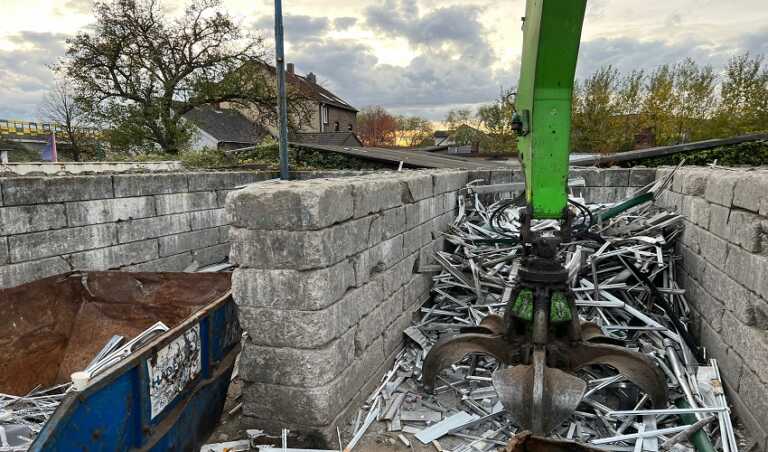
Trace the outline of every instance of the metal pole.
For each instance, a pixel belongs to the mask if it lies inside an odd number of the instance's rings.
[[[281,179],[288,180],[289,176],[288,159],[287,118],[287,104],[285,82],[284,38],[281,0],[275,0],[275,33],[276,55],[276,68],[278,87],[279,140],[280,174]]]

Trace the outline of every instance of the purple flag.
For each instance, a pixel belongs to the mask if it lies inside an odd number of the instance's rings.
[[[52,132],[45,147],[43,149],[41,155],[42,160],[47,161],[53,162],[57,162],[57,152],[55,134],[56,133]]]

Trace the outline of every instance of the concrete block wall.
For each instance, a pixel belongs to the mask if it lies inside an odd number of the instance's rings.
[[[272,173],[240,172],[213,172],[209,173],[181,173],[127,174],[53,177],[49,176],[0,178],[0,287],[9,287],[75,269],[90,270],[124,269],[134,271],[182,271],[194,262],[205,265],[223,260],[229,252],[228,228],[224,213],[225,194],[236,186],[273,177]]]
[[[239,306],[241,324],[247,333],[240,362],[240,375],[243,381],[243,412],[246,426],[277,431],[284,427],[311,434],[329,445],[336,444],[335,425],[341,425],[350,411],[356,412],[359,402],[370,393],[403,344],[402,331],[411,323],[413,310],[429,297],[432,273],[419,273],[422,259],[442,244],[438,236],[456,216],[457,190],[467,183],[467,172],[446,170],[381,173],[369,176],[256,185],[228,195],[226,206],[231,226],[232,247],[231,260],[239,266],[233,274],[233,294]]]
[[[638,189],[654,181],[656,176],[656,168],[637,167],[632,169],[624,168],[572,168],[569,174],[569,179],[580,178],[585,178],[585,187],[574,187],[573,191],[575,195],[583,197],[587,203],[600,202],[615,202],[625,198]],[[478,180],[480,184],[503,184],[517,182],[524,182],[522,171],[518,169],[496,169],[492,170],[474,170],[468,171],[468,181],[474,181]],[[502,196],[509,196],[509,193],[503,193]],[[515,195],[519,193],[511,193]]]
[[[768,418],[768,310],[768,170],[732,170],[695,167],[684,167],[675,174],[671,188],[657,201],[661,206],[676,209],[687,217],[680,247],[682,258],[678,268],[679,283],[686,289],[686,296],[694,312],[692,328],[709,355],[717,359],[739,414],[764,451],[766,445],[764,419]],[[658,169],[658,177],[664,177],[672,169]]]

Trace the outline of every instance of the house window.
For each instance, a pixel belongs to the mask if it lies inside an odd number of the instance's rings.
[[[348,131],[353,131],[354,129],[353,130],[353,126],[350,122],[348,125]]]
[[[322,106],[321,104],[321,123],[324,124],[328,124],[328,111],[327,106],[323,104]]]
[[[23,132],[23,124],[19,122],[15,122],[14,125],[15,130],[18,132]]]
[[[50,128],[50,124],[44,123],[42,126],[43,131],[50,131],[51,127]]]
[[[334,131],[339,132],[340,130],[340,125],[339,121],[336,121],[334,124]]]

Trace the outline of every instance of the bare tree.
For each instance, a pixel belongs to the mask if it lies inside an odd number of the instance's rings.
[[[44,97],[39,109],[41,117],[48,121],[61,127],[66,135],[71,145],[73,159],[80,162],[82,158],[82,144],[84,136],[88,131],[87,122],[88,114],[80,103],[76,100],[71,83],[65,79],[59,79]],[[52,132],[55,130],[52,124]]]
[[[227,102],[258,112],[266,118],[275,116],[276,99],[270,78],[261,59],[265,54],[262,39],[243,32],[234,19],[221,8],[221,0],[191,0],[182,16],[175,20],[166,19],[157,0],[105,0],[93,6],[96,21],[92,32],[79,34],[68,41],[69,49],[59,69],[73,81],[79,98],[86,100],[98,115],[119,130],[125,131],[122,136],[137,140],[135,144],[154,143],[167,152],[176,153],[188,142],[191,132],[181,116],[198,106]]]

